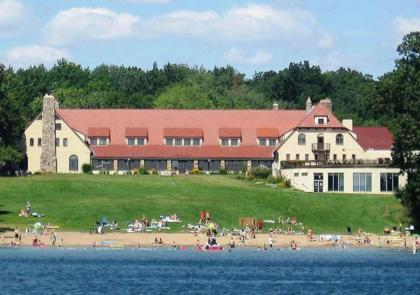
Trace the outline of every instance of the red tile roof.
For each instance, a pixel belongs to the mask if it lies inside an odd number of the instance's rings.
[[[166,138],[202,138],[203,136],[203,130],[200,128],[164,128],[163,135]]]
[[[125,133],[126,137],[146,137],[148,136],[148,132],[147,128],[126,128],[126,132]]]
[[[179,147],[160,145],[130,146],[124,145],[115,145],[111,146],[92,146],[95,158],[109,158],[154,159],[166,158],[167,159],[272,159],[274,147],[248,146],[229,147],[215,146],[185,147]]]
[[[280,136],[279,131],[277,128],[257,128],[257,137],[260,138],[277,138]]]
[[[304,128],[343,128],[343,126],[340,122],[324,104],[320,103],[319,103],[309,112],[297,126],[297,127]],[[317,116],[327,116],[328,120],[327,124],[323,125],[316,124],[315,121],[315,117]]]
[[[96,127],[94,128],[88,128],[87,132],[87,136],[90,137],[109,137],[110,135],[110,128],[102,127]]]
[[[372,149],[375,150],[388,150],[392,148],[393,144],[393,137],[389,129],[385,127],[353,127],[353,131],[357,136],[357,140],[360,145],[366,150]]]
[[[162,145],[164,140],[163,132],[165,128],[199,128],[203,131],[204,145],[219,145],[219,128],[233,128],[240,129],[241,141],[241,146],[248,145],[256,146],[256,132],[257,128],[265,128],[268,126],[274,126],[279,129],[279,134],[281,135],[296,127],[299,122],[305,117],[305,110],[158,110],[130,109],[57,109],[59,115],[69,126],[82,134],[87,135],[88,128],[96,128],[106,126],[110,127],[111,139],[110,145],[126,145],[126,128],[147,128],[148,132],[148,145]]]
[[[239,128],[219,128],[219,137],[222,138],[240,138],[241,136],[241,129]]]

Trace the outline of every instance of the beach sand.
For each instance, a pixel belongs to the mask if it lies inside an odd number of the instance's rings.
[[[77,232],[56,232],[57,239],[56,246],[60,245],[63,238],[63,247],[78,246],[87,246],[91,247],[95,244],[96,246],[127,247],[146,247],[171,246],[174,244],[182,246],[195,246],[198,244],[202,245],[207,243],[207,237],[203,232],[196,235],[192,233],[164,233],[160,232],[148,233],[134,233],[114,232],[103,234],[93,234]],[[357,243],[358,236],[341,235],[341,239],[344,243],[344,247],[364,247],[403,248],[405,247],[410,248],[415,239],[414,237],[384,236],[368,234],[371,244]],[[279,235],[273,234],[273,248],[285,248],[290,246],[290,242],[294,240],[299,248],[316,247],[314,248],[341,246],[341,241],[336,246],[333,241],[308,241],[306,235]],[[255,239],[250,239],[246,240],[245,247],[263,247],[268,245],[269,233],[258,233]],[[0,242],[5,246],[14,240],[14,232],[7,232],[2,234],[3,238]],[[32,245],[33,236],[22,234],[22,239],[20,245],[27,246]],[[217,238],[218,244],[224,246],[228,246],[231,239],[230,235]],[[45,244],[50,247],[50,234],[37,236]],[[236,247],[243,247],[240,243],[239,236],[233,236]],[[155,238],[162,239],[164,245],[158,245],[154,244]],[[386,239],[390,241],[388,245]]]

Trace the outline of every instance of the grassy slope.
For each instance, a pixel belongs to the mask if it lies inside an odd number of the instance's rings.
[[[217,222],[227,228],[238,227],[238,216],[254,216],[258,218],[277,220],[279,216],[295,216],[307,226],[311,226],[317,232],[330,232],[343,233],[347,224],[351,225],[355,232],[359,226],[369,232],[381,232],[384,226],[395,225],[398,218],[402,216],[402,209],[395,197],[391,196],[324,194],[305,193],[281,190],[226,176],[182,176],[176,177],[136,176],[82,175],[51,175],[20,178],[0,178],[0,214],[0,225],[7,226],[23,225],[33,223],[36,219],[30,218],[26,219],[16,217],[20,209],[29,199],[35,212],[46,213],[42,221],[60,225],[62,229],[86,231],[100,217],[107,216],[109,220],[116,218],[121,224],[145,214],[151,218],[164,214],[177,213],[186,224],[198,221],[199,212],[204,209],[210,211]],[[385,215],[387,205],[389,205],[391,215]]]

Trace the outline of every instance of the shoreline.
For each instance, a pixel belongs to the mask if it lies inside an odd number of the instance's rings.
[[[160,232],[152,233],[132,233],[114,232],[102,234],[93,234],[78,232],[56,232],[57,239],[55,247],[51,245],[50,234],[36,236],[44,243],[44,248],[67,248],[71,247],[110,248],[157,248],[194,247],[207,244],[207,238],[206,234],[202,233],[195,234],[191,233],[164,233]],[[360,238],[356,235],[338,235],[342,238],[336,243],[333,241],[318,240],[323,235],[315,235],[318,239],[315,241],[308,241],[306,235],[296,235],[274,234],[272,236],[273,248],[290,248],[290,243],[293,239],[297,244],[298,248],[357,248],[412,249],[412,245],[416,238],[412,236],[401,237],[397,236],[389,236],[368,234],[371,243],[360,243]],[[269,233],[257,233],[255,238],[246,240],[245,245],[241,245],[239,236],[226,235],[228,236],[217,237],[218,244],[222,246],[226,249],[230,248],[229,243],[233,240],[235,244],[235,248],[269,248]],[[6,232],[1,235],[3,237],[0,241],[0,247],[9,247],[11,241],[15,241],[13,232]],[[21,241],[17,247],[32,247],[33,235],[28,235],[22,234]],[[155,239],[162,239],[162,244],[154,243]]]

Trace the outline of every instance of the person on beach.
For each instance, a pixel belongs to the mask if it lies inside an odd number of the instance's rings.
[[[18,227],[16,227],[14,231],[14,235],[15,243],[18,243],[19,239],[19,237],[20,231]]]
[[[52,247],[53,246],[57,245],[56,244],[56,240],[57,238],[54,230],[52,230],[51,232],[51,236],[50,238]]]
[[[268,243],[270,248],[273,248],[273,239],[271,234],[270,234],[268,239]]]
[[[293,239],[290,243],[290,248],[293,250],[297,250],[297,244]]]
[[[347,227],[347,233],[348,235],[352,235],[352,230],[350,226],[348,224]]]
[[[307,240],[308,242],[312,241],[313,232],[311,228],[309,228],[307,234]]]
[[[416,242],[413,242],[412,251],[413,255],[416,255],[417,247]]]

